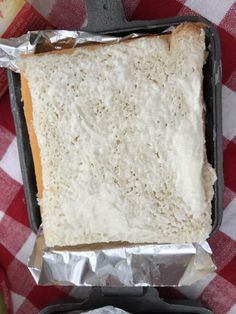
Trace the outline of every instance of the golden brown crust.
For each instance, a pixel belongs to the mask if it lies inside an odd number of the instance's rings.
[[[32,153],[34,164],[38,194],[38,198],[42,198],[43,187],[42,178],[42,171],[40,155],[40,150],[38,144],[37,138],[33,127],[32,121],[33,117],[32,106],[32,100],[30,90],[29,88],[27,79],[25,77],[23,72],[21,70],[21,88],[22,96],[24,104],[24,112],[26,120],[27,127],[29,135]]]
[[[46,55],[57,54],[73,54],[76,49],[78,49],[78,47],[74,48],[70,48],[66,47],[58,50],[52,50],[52,47],[48,48],[48,45],[43,46],[45,47],[41,46],[39,51],[38,49],[36,52],[37,55],[41,55],[48,54]],[[115,43],[87,43],[79,46],[79,49],[95,49],[99,46],[104,45],[102,46],[112,45]],[[156,37],[158,35],[148,34],[147,34],[140,37],[134,38],[130,38],[122,40],[120,41],[123,43],[127,43],[134,40],[145,37],[147,39]],[[171,37],[171,35],[170,33],[166,33],[158,36],[160,38],[169,41]],[[19,57],[21,57],[26,58],[32,56],[32,54],[24,54]]]
[[[177,38],[183,35],[183,32],[187,32],[191,30],[191,31],[196,33],[197,34],[205,27],[207,27],[207,25],[203,23],[194,23],[186,22],[188,23],[184,23],[177,26],[172,33],[165,33],[158,36],[158,37],[167,41],[168,43],[175,38]],[[47,43],[40,46],[40,48],[35,52],[38,54],[72,54],[78,48],[70,48],[70,44],[72,47],[74,43],[74,41],[70,41],[69,40],[64,42],[66,43],[60,43],[60,46],[63,48],[58,50],[53,50],[53,45],[48,45]],[[86,43],[82,45],[81,44],[80,49],[96,49],[98,46],[103,45],[110,45],[114,43]],[[151,34],[147,34],[141,37],[151,38],[156,37],[156,35]],[[136,37],[138,38],[130,39],[125,39],[121,41],[123,42],[127,42],[140,38],[140,37]],[[28,54],[20,56],[26,58],[31,55]]]
[[[203,27],[202,24],[198,23],[183,23],[176,27],[172,33],[173,38],[174,37],[177,37],[182,36],[184,32],[188,32],[190,31],[195,33],[198,34],[200,33]]]

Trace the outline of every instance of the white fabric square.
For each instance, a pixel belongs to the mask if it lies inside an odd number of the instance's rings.
[[[29,256],[31,255],[33,248],[36,236],[34,233],[31,233],[30,235],[24,244],[18,252],[16,256],[16,258],[24,264],[27,265]]]
[[[0,222],[3,217],[4,215],[4,212],[0,210]]]
[[[224,85],[223,84],[222,93],[222,97],[223,105],[222,111],[223,109],[223,134],[226,138],[230,140],[235,136],[236,136],[236,93]]]
[[[234,305],[228,312],[227,314],[236,314],[236,305]]]
[[[24,297],[16,293],[12,292],[11,291],[11,295],[13,307],[13,312],[16,313],[17,311],[23,303],[25,299]]]
[[[191,0],[187,0],[184,4],[201,15],[218,25],[221,21],[231,6],[234,2],[234,0],[223,0],[225,1],[219,0]]]
[[[18,182],[22,184],[22,178],[20,166],[19,162],[19,158],[17,144],[16,137],[9,146],[5,154],[1,160],[0,163],[0,167],[11,177]]]
[[[216,275],[216,273],[211,273],[213,274],[210,274],[204,278],[199,280],[190,286],[185,286],[177,288],[180,292],[189,298],[193,299],[197,299],[201,294],[203,291],[215,277]]]
[[[223,216],[223,220],[221,225],[220,230],[230,237],[231,238],[236,241],[236,227],[235,229],[236,223],[236,198],[234,198],[232,202],[225,208]]]

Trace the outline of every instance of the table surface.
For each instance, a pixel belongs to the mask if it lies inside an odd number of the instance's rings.
[[[125,11],[128,19],[153,19],[183,15],[202,15],[216,24],[221,40],[223,77],[223,134],[224,156],[224,178],[225,182],[223,222],[217,234],[209,241],[214,254],[217,267],[217,271],[206,278],[189,287],[175,289],[163,287],[160,291],[161,296],[184,297],[199,299],[217,314],[236,313],[236,169],[236,2],[232,0],[142,0],[123,0]],[[76,288],[55,286],[51,287],[37,286],[27,268],[27,259],[31,252],[36,235],[30,229],[28,220],[24,193],[18,157],[17,145],[14,126],[10,108],[8,91],[0,100],[0,267],[5,270],[8,279],[14,313],[35,313],[54,300],[77,294]],[[73,12],[76,22],[82,23],[84,19],[84,8],[83,1],[77,1],[78,7]],[[59,5],[69,10],[74,4],[73,0],[67,0],[67,5],[63,4],[63,0],[58,0],[55,12],[60,12]],[[57,22],[60,18],[60,14],[55,14],[50,22],[58,26]],[[62,26],[66,28],[69,22],[67,18]]]

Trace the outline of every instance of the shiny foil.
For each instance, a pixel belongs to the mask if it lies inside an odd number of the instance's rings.
[[[136,287],[141,286],[178,286],[189,285],[202,278],[216,269],[211,257],[211,250],[207,242],[187,244],[163,244],[159,245],[155,244],[137,245],[117,243],[111,244],[107,244],[81,245],[76,247],[58,248],[49,248],[45,246],[43,232],[39,231],[31,257],[29,259],[28,266],[35,280],[39,284],[56,284],[82,286],[132,286]]]
[[[95,34],[81,31],[51,30],[47,30],[45,31],[32,31],[28,33],[17,38],[6,39],[0,38],[0,67],[8,68],[15,72],[20,72],[17,63],[17,59],[20,55],[25,54],[30,54],[48,51],[57,50],[68,48],[72,48],[87,44],[98,43],[114,43],[123,40],[137,37],[142,35],[138,34],[133,34],[123,37],[124,38],[111,36]]]
[[[202,278],[216,269],[211,257],[212,253],[210,248],[207,242],[200,243],[178,244],[148,244],[136,245],[119,243],[86,245],[74,247],[60,248],[49,248],[45,246],[44,238],[42,228],[38,233],[32,254],[29,259],[28,266],[35,280],[39,284],[52,284],[86,286],[178,286],[189,285]],[[18,73],[17,59],[19,55],[36,53],[75,47],[95,43],[113,43],[130,38],[141,36],[140,34],[132,34],[123,38],[119,37],[107,36],[78,31],[67,31],[54,30],[48,31],[29,32],[19,38],[7,39],[0,39],[0,67],[6,67]]]

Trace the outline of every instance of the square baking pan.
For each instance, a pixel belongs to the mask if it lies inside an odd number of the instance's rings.
[[[204,18],[193,16],[184,16],[157,20],[127,21],[125,17],[121,1],[117,0],[86,0],[87,14],[86,24],[80,29],[84,31],[121,36],[127,35],[132,33],[153,34],[159,34],[171,27],[173,27],[185,22],[200,23],[204,26],[206,46],[208,54],[203,70],[204,77],[203,82],[203,89],[204,101],[206,106],[205,121],[205,129],[206,147],[208,160],[215,169],[217,176],[217,180],[214,185],[214,197],[212,201],[212,229],[211,236],[218,230],[222,219],[223,174],[222,159],[222,114],[221,91],[221,70],[220,47],[219,36],[213,24]],[[31,150],[21,97],[20,75],[8,70],[9,89],[10,93],[11,109],[13,114],[16,131],[20,162],[24,186],[29,219],[32,230],[36,233],[41,223],[40,212],[36,197],[37,191],[35,174]]]

